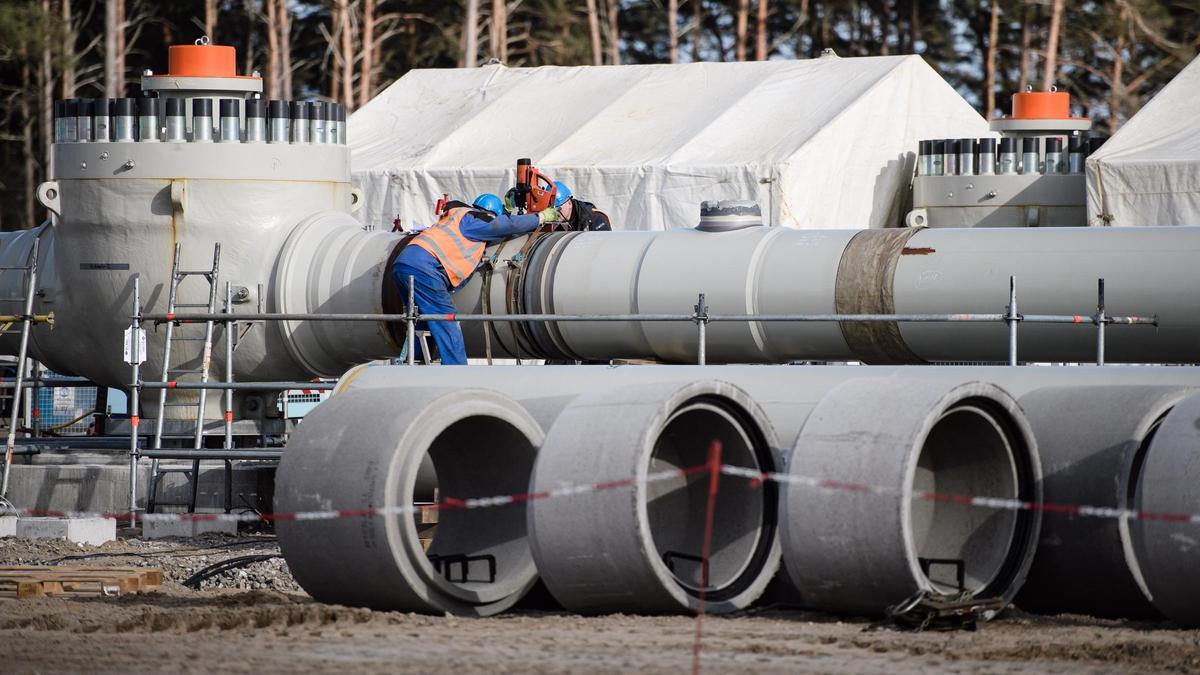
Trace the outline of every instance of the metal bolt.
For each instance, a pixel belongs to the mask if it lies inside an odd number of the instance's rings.
[[[149,69],[145,69],[142,74],[145,77],[150,77],[154,75],[153,71]]]
[[[972,184],[968,184],[966,187],[967,190],[972,190],[974,187],[973,182]]]
[[[259,78],[261,78],[261,72],[257,70],[253,70],[255,71],[252,71],[252,77]]]
[[[130,159],[123,164],[123,168],[127,170],[132,169],[135,165],[135,164],[134,160]]]
[[[100,156],[101,161],[106,161],[109,157],[109,153],[107,152],[102,152]]]
[[[87,167],[87,163],[85,162],[80,162],[80,168],[82,169],[86,169]]]
[[[954,194],[953,192],[949,192],[948,194],[947,192],[947,198],[953,198]]]
[[[993,198],[997,197],[997,192],[993,190],[987,193],[987,198]]]

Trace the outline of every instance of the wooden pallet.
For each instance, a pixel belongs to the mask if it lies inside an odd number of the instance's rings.
[[[162,572],[159,568],[108,567],[93,565],[62,565],[58,566],[0,566],[0,597],[30,598],[59,595],[88,595],[111,596],[153,590],[162,583]]]

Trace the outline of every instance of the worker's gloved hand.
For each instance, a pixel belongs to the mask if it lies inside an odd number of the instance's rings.
[[[554,222],[558,222],[562,219],[559,208],[549,207],[537,213],[539,214],[539,223]]]
[[[510,214],[516,212],[515,195],[515,189],[511,189],[505,193],[504,200],[503,200],[505,211]]]

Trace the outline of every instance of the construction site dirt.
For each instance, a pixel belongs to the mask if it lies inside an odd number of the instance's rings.
[[[272,537],[215,537],[148,542],[129,538],[94,548],[61,541],[0,540],[0,564],[64,564],[84,560],[90,565],[151,566],[163,569],[164,583],[159,591],[117,597],[0,599],[0,670],[10,673],[55,672],[351,672],[680,672],[690,669],[696,621],[693,617],[616,615],[586,617],[551,611],[523,610],[488,619],[426,616],[320,604],[299,590],[280,558],[270,559],[220,574],[193,591],[180,583],[203,567],[233,557],[278,552]],[[727,616],[704,616],[701,667],[710,672],[1005,672],[1200,672],[1200,630],[1180,630],[1166,624],[1110,621],[1080,616],[1043,617],[1011,609],[975,631],[905,632],[857,619],[769,607]]]

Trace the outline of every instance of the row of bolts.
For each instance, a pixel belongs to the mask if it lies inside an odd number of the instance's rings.
[[[1051,136],[1044,138],[1045,146],[1044,162],[1040,148],[1043,138],[1031,136],[1021,138],[1021,153],[1019,158],[1016,151],[1017,139],[1013,137],[999,138],[999,153],[997,153],[997,138],[982,138],[923,140],[919,142],[918,176],[971,175],[1080,174],[1084,172],[1084,163],[1088,155],[1097,150],[1104,141],[1104,137],[1070,135],[1067,142],[1067,153],[1063,153],[1063,138]]]
[[[213,98],[191,98],[192,132],[188,134],[185,120],[187,98],[170,97],[166,98],[69,99],[57,101],[53,107],[55,143],[118,142],[224,142],[318,144],[346,144],[346,107],[340,103],[245,99],[245,126],[243,135],[241,120],[242,99],[219,98],[219,122],[214,128],[212,111]]]

